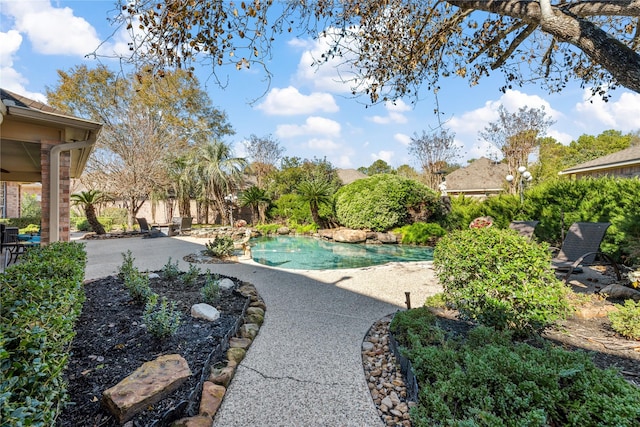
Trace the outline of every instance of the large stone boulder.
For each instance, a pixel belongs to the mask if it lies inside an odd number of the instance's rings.
[[[333,236],[334,241],[338,242],[351,243],[358,243],[365,242],[367,238],[367,234],[364,230],[343,229],[339,229],[334,231]]]
[[[162,355],[155,360],[147,362],[119,383],[103,392],[102,403],[114,416],[122,425],[147,407],[158,402],[182,385],[191,374],[187,361],[179,354]]]

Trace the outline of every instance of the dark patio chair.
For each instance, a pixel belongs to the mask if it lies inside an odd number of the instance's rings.
[[[618,280],[622,280],[619,268],[616,262],[608,255],[599,250],[600,245],[610,224],[611,223],[580,222],[576,222],[570,226],[562,244],[557,253],[552,260],[553,267],[558,271],[564,273],[563,281],[567,282],[571,274],[582,272],[581,265],[591,265],[596,263],[596,257],[603,259],[609,262],[614,269]]]
[[[157,227],[153,226],[150,227],[145,217],[136,218],[136,219],[140,227],[140,231],[146,236],[143,237],[156,237],[160,235],[160,231]]]
[[[190,234],[192,228],[192,224],[193,218],[191,217],[172,217],[172,223],[176,225],[174,231],[181,235],[186,234]]]
[[[539,221],[513,221],[509,224],[509,228],[514,230],[518,232],[521,236],[529,238],[529,239],[533,239],[535,229],[539,223]]]

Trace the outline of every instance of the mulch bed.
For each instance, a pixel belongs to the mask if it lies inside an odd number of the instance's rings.
[[[165,354],[178,353],[186,359],[193,374],[189,380],[167,398],[149,408],[132,420],[134,426],[168,425],[171,420],[197,414],[188,412],[198,409],[200,394],[198,388],[203,372],[206,376],[211,363],[222,362],[222,355],[210,360],[213,351],[237,324],[245,306],[246,298],[236,291],[221,291],[221,298],[216,307],[221,313],[220,319],[212,323],[190,317],[190,306],[202,302],[200,290],[204,283],[204,275],[192,286],[185,286],[178,280],[150,279],[150,286],[154,292],[177,303],[179,310],[183,313],[181,326],[173,337],[160,341],[147,332],[142,319],[144,307],[134,303],[119,278],[111,276],[86,283],[86,300],[76,328],[76,335],[72,345],[68,367],[65,373],[70,401],[61,413],[57,426],[119,426],[118,422],[100,404],[102,392],[116,384],[144,363]]]

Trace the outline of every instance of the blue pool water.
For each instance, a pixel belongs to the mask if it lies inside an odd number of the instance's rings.
[[[310,237],[277,236],[255,238],[250,241],[253,260],[261,264],[289,269],[299,269],[316,270],[350,268],[356,268],[384,264],[390,262],[426,261],[432,260],[433,253],[432,248],[391,244],[381,245],[336,243]]]

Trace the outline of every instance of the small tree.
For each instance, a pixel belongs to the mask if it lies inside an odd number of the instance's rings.
[[[319,209],[321,205],[327,205],[332,203],[333,188],[330,182],[316,179],[312,179],[310,180],[304,181],[298,185],[297,190],[298,193],[304,201],[309,203],[311,213],[313,220],[318,226],[323,226],[319,214]]]
[[[547,128],[555,122],[547,117],[543,107],[537,108],[522,107],[515,113],[510,112],[502,105],[498,108],[499,118],[494,122],[489,123],[479,135],[501,151],[508,166],[509,174],[514,175],[519,166],[528,166],[529,155],[540,145],[539,138],[545,135]]]
[[[98,190],[90,190],[72,194],[70,197],[71,201],[76,205],[82,206],[83,208],[88,222],[94,232],[99,235],[105,234],[104,228],[97,218],[95,207],[96,204],[106,200],[107,198],[105,194]]]
[[[444,128],[441,128],[428,133],[424,130],[421,135],[414,134],[409,145],[409,153],[418,159],[425,175],[426,184],[432,189],[436,190],[441,181],[439,172],[444,170],[448,164],[457,159],[459,155],[459,148],[455,145],[454,140],[455,134]]]
[[[269,197],[267,196],[266,191],[256,186],[252,186],[243,192],[240,196],[239,201],[242,206],[251,206],[252,210],[252,224],[256,224],[258,220],[261,223],[265,222],[265,213],[270,201]]]

